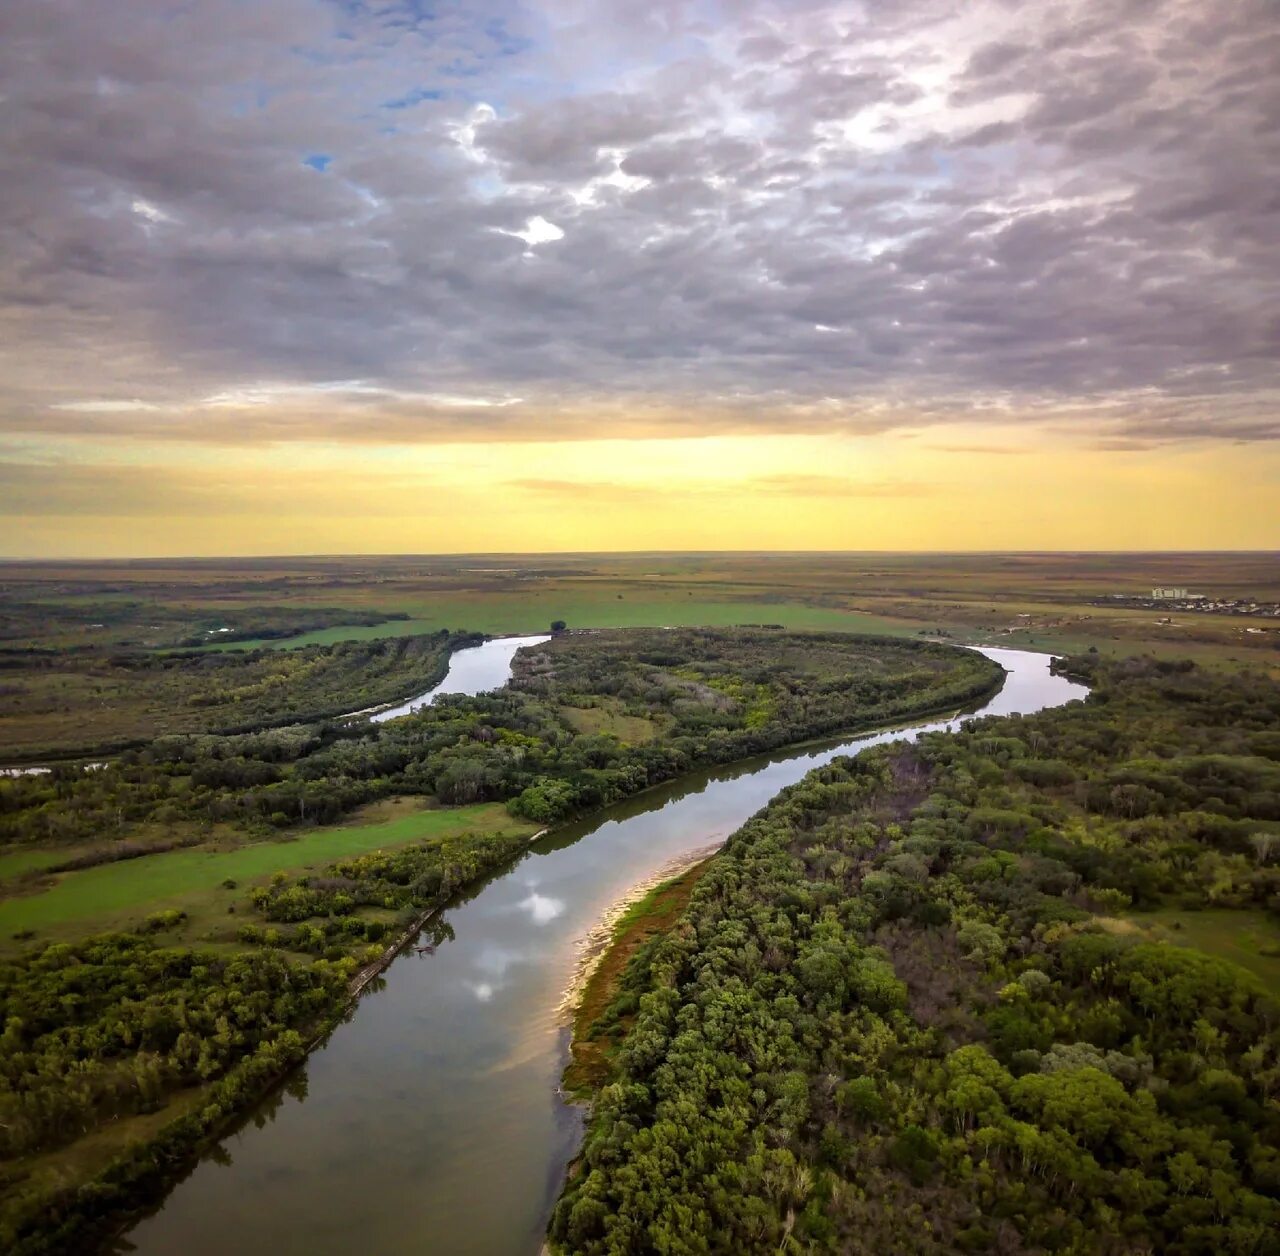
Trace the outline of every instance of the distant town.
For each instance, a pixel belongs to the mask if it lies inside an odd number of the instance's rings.
[[[1250,598],[1221,598],[1202,593],[1194,593],[1182,586],[1154,586],[1148,596],[1117,593],[1091,600],[1091,604],[1097,606],[1121,606],[1137,608],[1265,617],[1280,617],[1280,602],[1260,602]]]

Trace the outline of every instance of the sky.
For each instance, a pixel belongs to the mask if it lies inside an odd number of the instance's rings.
[[[656,549],[1280,549],[1280,14],[1273,0],[871,0],[861,3],[635,0],[268,0],[6,0],[0,17],[0,555],[25,557]]]

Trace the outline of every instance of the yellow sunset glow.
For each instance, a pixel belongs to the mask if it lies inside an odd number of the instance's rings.
[[[86,446],[34,461],[6,492],[4,552],[11,556],[78,556],[681,549],[984,549],[1247,548],[1274,545],[1278,522],[1273,490],[1280,460],[1272,450],[1220,444],[1117,451],[1084,447],[1064,437],[1020,438],[1016,430],[968,428],[867,437],[753,436],[564,442],[415,445],[285,444],[252,448],[143,445],[131,460]]]

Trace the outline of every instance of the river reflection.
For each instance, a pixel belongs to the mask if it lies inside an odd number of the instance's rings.
[[[573,974],[576,942],[625,890],[678,856],[727,837],[781,789],[838,755],[929,729],[951,727],[946,720],[766,757],[672,783],[539,840],[517,862],[452,905],[435,954],[405,953],[362,998],[355,1013],[314,1053],[295,1081],[272,1096],[272,1119],[261,1127],[251,1118],[200,1163],[157,1212],[137,1224],[118,1248],[161,1256],[308,1252],[309,1256],[423,1252],[438,1256],[516,1256],[537,1251],[564,1168],[581,1138],[581,1114],[560,1101],[556,1086],[567,1056],[567,1032],[555,1009]],[[1085,688],[1049,673],[1049,656],[1004,650],[986,650],[1009,671],[1005,686],[981,713],[1029,712],[1085,696]]]

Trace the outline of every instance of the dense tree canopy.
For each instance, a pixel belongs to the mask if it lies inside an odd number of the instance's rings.
[[[1259,677],[1230,678],[1141,660],[1105,666],[1093,656],[1070,663],[1099,686],[1090,700],[1036,715],[972,721],[960,735],[936,735],[831,763],[781,795],[729,841],[671,933],[639,952],[597,1029],[625,1028],[613,1079],[597,1096],[580,1166],[556,1207],[551,1237],[572,1253],[865,1252],[1259,1253],[1274,1250],[1280,1219],[1280,1006],[1255,976],[1215,956],[1148,941],[1129,919],[1135,906],[1247,906],[1280,920],[1280,687]]]

